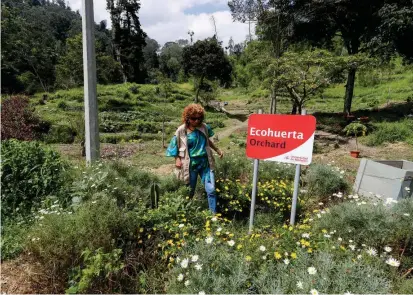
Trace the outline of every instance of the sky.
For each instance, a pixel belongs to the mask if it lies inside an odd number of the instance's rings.
[[[190,30],[194,32],[193,40],[203,39],[213,36],[215,31],[211,15],[214,16],[219,40],[223,41],[223,45],[227,45],[231,36],[235,43],[243,42],[248,34],[248,24],[244,24],[239,22],[233,22],[230,10],[227,4],[228,0],[141,0],[141,7],[139,14],[142,27],[149,37],[155,39],[161,45],[169,41],[175,41],[179,39],[190,39],[188,32]],[[106,10],[106,0],[94,0],[94,8],[95,22],[99,22],[106,19],[110,28],[110,19],[109,14]],[[69,6],[74,10],[81,10],[81,0],[68,0]]]

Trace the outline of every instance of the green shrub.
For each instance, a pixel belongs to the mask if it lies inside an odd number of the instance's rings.
[[[44,135],[43,139],[45,142],[50,144],[55,143],[70,144],[74,142],[76,134],[76,132],[71,126],[67,125],[62,125],[58,124],[60,125],[52,125],[48,133]]]
[[[334,193],[345,192],[349,189],[349,185],[338,171],[329,166],[317,164],[309,166],[308,170],[304,176],[303,179],[306,184],[306,187],[310,196],[313,197],[325,198],[330,196]]]
[[[328,231],[336,231],[336,235],[340,237],[344,240],[354,240],[354,243],[358,245],[364,244],[381,251],[384,246],[393,246],[397,249],[403,244],[407,253],[413,253],[413,241],[408,242],[413,228],[409,216],[413,215],[413,200],[406,200],[392,207],[387,206],[383,206],[383,203],[379,201],[357,200],[357,202],[347,202],[334,206],[330,209],[328,214],[323,214],[321,218],[317,219],[313,227],[313,231],[320,231],[325,228]],[[372,204],[376,201],[376,205]]]
[[[250,178],[252,174],[252,161],[244,157],[226,155],[223,161],[216,161],[216,169],[215,174],[216,178],[227,178],[232,180],[237,179],[245,180]]]
[[[216,120],[208,120],[207,124],[213,129],[217,128],[221,128],[225,127],[225,125],[223,121],[218,119]]]
[[[188,97],[187,95],[184,95],[180,93],[177,93],[173,95],[174,99],[179,101],[183,101],[189,98]]]
[[[246,216],[249,212],[251,204],[251,200],[252,186],[251,182],[243,183],[238,179],[234,180],[228,179],[216,179],[216,189],[219,196],[218,205],[220,212],[232,218],[235,215]],[[292,181],[273,179],[271,181],[259,182],[257,187],[256,206],[257,211],[280,213],[284,217],[288,218],[290,210],[292,193],[293,192]]]
[[[0,241],[1,249],[1,259],[2,261],[15,258],[23,251],[28,226],[22,221],[16,222],[17,221],[6,220],[3,216],[2,220],[1,231],[1,243]]]
[[[105,111],[120,112],[124,112],[132,110],[133,106],[133,103],[120,99],[111,98],[106,101],[100,102],[99,105],[99,111]]]
[[[218,293],[223,294],[309,294],[311,290],[316,290],[321,293],[334,294],[342,294],[346,292],[367,293],[390,292],[391,282],[383,270],[372,265],[352,261],[351,257],[340,258],[329,252],[310,254],[300,252],[297,259],[291,259],[287,265],[281,259],[277,261],[270,257],[264,260],[260,258],[264,253],[254,260],[247,260],[245,254],[230,247],[225,243],[209,245],[203,241],[191,246],[179,253],[179,262],[174,264],[172,270],[168,273],[166,289],[167,293],[186,293],[195,294],[202,291],[208,294]],[[314,267],[317,273],[309,276],[308,267]],[[181,264],[184,259],[188,259],[188,266],[184,269]],[[197,255],[198,261],[192,262],[192,255]],[[259,255],[251,252],[251,256]],[[301,282],[301,286],[297,283]]]
[[[379,99],[375,98],[373,99],[372,100],[368,102],[368,106],[372,108],[374,108],[378,107],[380,103]]]
[[[290,180],[290,181],[294,180],[295,174],[295,165],[273,162],[266,162],[262,161],[260,164],[259,171],[259,180],[262,182],[266,181],[270,181],[274,179],[281,179],[286,181]]]
[[[393,143],[394,142],[403,142],[408,141],[413,138],[413,120],[406,119],[399,122],[389,122],[377,123],[375,130],[372,134],[368,136],[366,141],[367,145],[373,146],[377,146],[387,142]]]
[[[61,101],[57,104],[57,108],[65,111],[68,109],[68,105],[65,101]]]
[[[132,211],[126,211],[118,207],[115,200],[106,196],[105,194],[100,194],[96,199],[84,203],[71,211],[58,212],[50,210],[48,211],[42,211],[41,220],[28,232],[27,250],[32,253],[33,257],[43,264],[49,271],[48,275],[51,281],[55,280],[60,281],[68,281],[69,270],[81,265],[82,252],[87,248],[91,251],[95,251],[101,248],[105,253],[111,252],[115,248],[121,248],[127,251],[133,251],[136,247],[136,230],[139,226],[138,215]]]
[[[129,90],[132,94],[138,94],[139,90],[139,85],[134,85],[130,87]]]
[[[366,69],[368,70],[360,71],[358,73],[358,83],[363,87],[372,87],[377,85],[381,82],[379,74],[375,70],[371,69]]]
[[[37,129],[39,129],[41,124],[40,120],[34,112],[30,105],[29,98],[22,96],[11,96],[1,100],[1,139],[4,140],[15,138],[21,140],[33,140],[37,138]]]
[[[34,208],[40,205],[41,200],[48,195],[58,195],[64,186],[65,182],[64,177],[66,176],[65,171],[68,167],[66,163],[62,161],[59,154],[55,151],[41,145],[37,142],[20,142],[16,140],[3,141],[2,148],[1,183],[1,201],[2,205],[1,211],[4,217],[10,216],[18,211],[23,214],[27,214]]]
[[[407,279],[401,282],[397,289],[394,293],[401,294],[413,294],[413,278],[409,278],[411,279]]]
[[[99,130],[102,132],[110,133],[114,133],[122,131],[123,127],[123,124],[111,120],[105,119],[106,120],[101,120],[99,124]]]
[[[161,130],[161,125],[154,122],[150,122],[142,120],[138,120],[137,123],[136,127],[138,131],[145,133],[156,133]]]
[[[85,293],[93,293],[94,290],[100,291],[105,290],[111,290],[119,288],[121,286],[114,286],[113,281],[116,281],[118,273],[125,267],[121,260],[122,249],[114,249],[108,253],[104,253],[102,247],[94,251],[87,249],[82,252],[83,263],[83,267],[76,267],[74,273],[70,280],[70,288],[66,292],[70,294]],[[117,281],[119,285],[121,282]]]

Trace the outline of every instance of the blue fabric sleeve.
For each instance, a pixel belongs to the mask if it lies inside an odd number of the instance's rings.
[[[177,139],[175,135],[171,140],[169,145],[166,151],[166,156],[171,157],[177,157],[178,155],[178,148]]]
[[[208,137],[210,137],[214,136],[215,133],[214,132],[211,127],[207,124],[206,125],[208,133]]]

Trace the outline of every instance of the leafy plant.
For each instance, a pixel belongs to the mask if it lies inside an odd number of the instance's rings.
[[[333,168],[325,165],[315,164],[310,166],[303,178],[308,194],[314,202],[318,202],[323,201],[334,193],[343,192],[348,191],[349,185],[343,177],[343,175]]]
[[[89,290],[93,290],[94,285],[99,285],[99,290],[105,285],[112,284],[113,277],[125,267],[121,260],[122,250],[117,248],[108,253],[105,253],[103,248],[100,248],[94,251],[87,249],[82,252],[83,263],[83,267],[78,267],[75,269],[73,277],[70,279],[69,283],[71,286],[66,292],[70,294],[85,293]]]
[[[65,184],[64,174],[68,166],[60,157],[57,152],[41,145],[37,142],[22,142],[15,140],[9,140],[2,143],[1,184],[2,188],[1,192],[2,212],[6,217],[16,213],[27,214],[34,208],[40,205],[41,200],[48,195],[59,195]]]
[[[363,124],[359,122],[353,122],[349,124],[342,130],[346,133],[347,136],[353,136],[355,137],[356,145],[356,149],[358,152],[358,144],[357,137],[360,136],[365,136],[367,132],[367,127]]]
[[[32,140],[36,138],[36,129],[38,129],[40,124],[40,120],[35,114],[30,106],[28,98],[23,96],[12,96],[1,101],[1,136],[2,140],[12,139],[13,138],[21,140]]]

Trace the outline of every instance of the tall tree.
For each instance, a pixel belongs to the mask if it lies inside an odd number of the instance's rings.
[[[65,54],[61,55],[58,63],[56,66],[56,83],[58,87],[69,88],[83,85],[83,56],[82,35],[78,34],[77,36],[68,39]],[[97,81],[101,84],[118,83],[122,82],[122,76],[120,64],[114,60],[112,56],[107,54],[105,47],[100,45],[100,40],[95,40],[96,56],[96,61]]]
[[[114,50],[114,56],[116,60],[120,62],[124,76],[124,81],[131,81],[140,83],[144,82],[146,74],[145,73],[143,53],[143,49],[146,44],[145,39],[147,34],[142,30],[138,15],[140,4],[139,0],[107,0],[107,9],[111,15]]]
[[[286,52],[281,58],[271,58],[259,61],[257,65],[262,65],[264,61],[268,65],[262,74],[265,87],[271,90],[285,90],[289,95],[292,105],[292,114],[301,113],[303,107],[307,101],[319,94],[330,84],[332,79],[343,70],[349,61],[347,57],[337,57],[324,50],[316,50],[312,51],[306,51],[298,53],[294,52]]]
[[[200,41],[197,41],[194,45],[183,48],[183,66],[185,73],[193,75],[196,79],[196,91],[195,102],[198,102],[199,93],[204,82],[204,79],[214,80],[219,79],[222,85],[228,84],[231,80],[232,66],[225,54],[223,49],[215,38],[211,38]]]
[[[338,34],[342,39],[349,55],[355,55],[361,52],[370,52],[372,48],[369,45],[371,41],[381,36],[378,28],[383,25],[384,18],[383,11],[384,7],[392,3],[397,6],[398,11],[404,8],[411,11],[413,6],[411,1],[385,0],[361,0],[357,1],[349,0],[327,0],[323,1],[301,0],[294,1],[294,9],[296,13],[295,21],[294,34],[298,39],[305,39],[318,42],[330,43],[333,37]],[[351,109],[356,73],[356,68],[349,67],[346,88],[344,108],[344,112],[350,113]],[[399,23],[393,21],[393,32],[400,36],[394,29],[404,26]]]
[[[182,68],[182,60],[183,48],[175,42],[167,42],[162,48],[160,55],[160,68],[161,72],[173,81],[176,82],[178,78],[179,73]]]
[[[232,0],[227,3],[230,8],[231,12],[234,19],[243,23],[248,22],[249,28],[248,41],[252,41],[251,24],[257,21],[258,16],[263,9],[263,0]]]
[[[147,37],[145,41],[146,41],[146,45],[143,49],[143,53],[144,61],[145,68],[149,76],[153,76],[155,71],[159,70],[159,61],[158,52],[160,47],[159,43],[155,40],[148,37]]]

